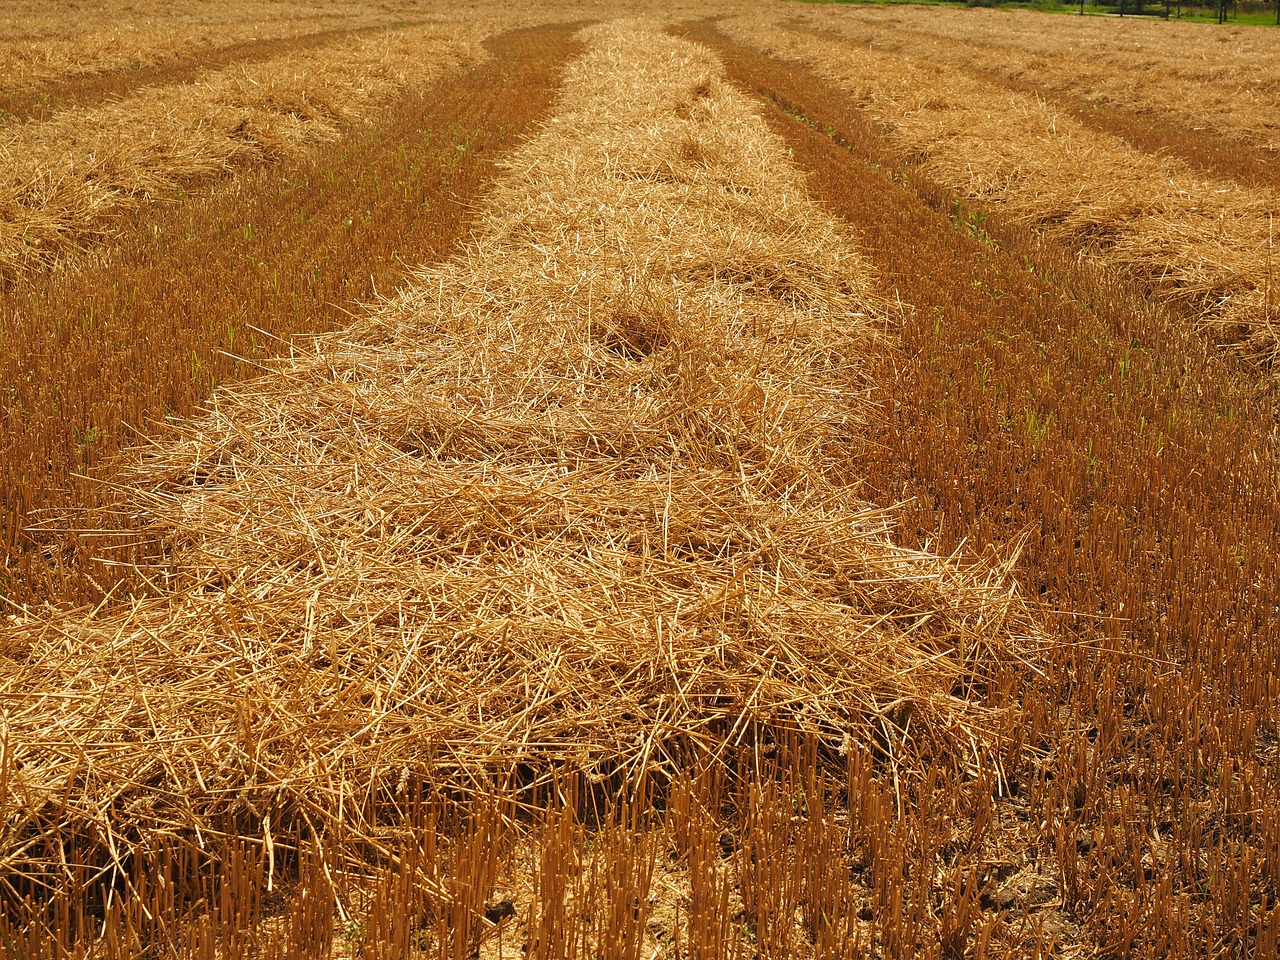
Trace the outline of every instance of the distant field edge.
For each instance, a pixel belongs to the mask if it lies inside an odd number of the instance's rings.
[[[1054,0],[782,0],[789,3],[862,6],[926,6],[991,8],[1009,10],[1019,10],[1060,15],[1107,17],[1155,21],[1222,24],[1226,26],[1254,26],[1273,27],[1280,25],[1273,7],[1269,8],[1263,4],[1250,4],[1251,9],[1242,12],[1229,10],[1225,22],[1219,20],[1215,8],[1207,4],[1171,4],[1167,14],[1163,3],[1151,2],[1147,8],[1136,12],[1131,8],[1121,13],[1118,1],[1113,5],[1099,5],[1091,1],[1082,8],[1079,4]]]

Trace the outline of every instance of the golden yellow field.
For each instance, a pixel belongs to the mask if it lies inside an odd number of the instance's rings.
[[[524,5],[286,2],[0,3],[0,586],[0,952],[16,957],[1002,958],[1276,956],[1280,948],[1280,413],[1280,308],[1273,301],[1280,30],[985,9],[745,2]]]

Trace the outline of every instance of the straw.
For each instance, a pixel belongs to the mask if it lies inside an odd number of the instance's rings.
[[[980,692],[1037,654],[1042,640],[1000,563],[965,564],[893,545],[891,512],[863,502],[849,466],[872,408],[862,368],[886,319],[865,263],[841,227],[810,200],[782,145],[707,51],[640,23],[589,28],[589,52],[572,66],[555,119],[516,156],[488,204],[474,246],[337,335],[316,339],[262,378],[220,391],[209,412],[140,458],[120,505],[168,544],[167,566],[152,572],[157,594],[101,611],[16,616],[0,636],[9,767],[4,809],[4,870],[41,870],[66,831],[84,837],[190,835],[235,816],[283,830],[299,819],[376,833],[375,812],[422,778],[464,789],[497,772],[522,770],[535,778],[566,764],[595,776],[673,776],[691,747],[725,754],[769,726],[802,731],[836,750],[878,728],[898,739],[894,757],[949,756],[958,764],[998,747],[1004,714]]]
[[[1242,344],[1257,357],[1269,362],[1280,348],[1270,290],[1272,273],[1271,224],[1280,207],[1273,192],[1230,181],[1204,179],[1175,159],[1146,154],[1114,136],[1089,129],[1043,99],[1009,91],[954,67],[780,26],[772,15],[752,14],[725,21],[728,32],[775,55],[807,63],[884,123],[903,154],[959,197],[977,201],[1146,284],[1228,342]]]
[[[1147,17],[1117,18],[1077,17],[1062,19],[1049,31],[1034,11],[918,7],[878,8],[865,5],[855,9],[796,11],[805,21],[882,49],[898,50],[1018,81],[1029,81],[1047,91],[1064,91],[1095,103],[1116,105],[1150,117],[1155,124],[1173,122],[1272,151],[1280,148],[1275,117],[1280,77],[1277,61],[1278,43],[1274,32],[1238,26],[1185,22],[1174,25]]]
[[[192,83],[146,88],[117,103],[61,111],[48,121],[0,126],[0,157],[6,160],[0,182],[0,278],[63,260],[112,236],[123,213],[150,198],[170,199],[194,182],[246,166],[295,154],[312,144],[338,137],[342,124],[371,118],[401,91],[429,84],[459,64],[484,58],[481,40],[500,20],[482,26],[460,23],[409,28],[334,42],[317,49],[210,72]]]

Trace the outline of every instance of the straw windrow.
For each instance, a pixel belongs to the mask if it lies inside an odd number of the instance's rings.
[[[198,179],[293,154],[309,145],[337,137],[342,124],[365,119],[407,88],[424,87],[458,64],[483,58],[482,39],[499,21],[491,21],[484,27],[458,23],[395,30],[333,42],[314,50],[211,72],[193,83],[144,89],[118,103],[63,111],[49,121],[13,124],[0,128],[0,156],[6,160],[0,183],[0,278],[60,261],[112,235],[122,212],[149,198],[170,198]]]
[[[803,22],[837,31],[852,40],[883,50],[897,50],[1016,80],[1031,81],[1048,93],[1067,91],[1098,104],[1123,106],[1161,124],[1176,121],[1236,143],[1253,144],[1273,153],[1280,148],[1277,93],[1280,87],[1276,37],[1273,31],[1190,23],[1171,25],[1149,18],[1061,17],[1049,30],[1032,11],[912,6],[851,8],[811,8],[795,13]]]
[[[137,4],[108,2],[88,8],[56,8],[42,2],[25,11],[12,2],[5,6],[6,32],[0,39],[0,99],[37,101],[64,84],[123,74],[146,76],[149,70],[187,63],[197,63],[225,52],[247,52],[260,45],[385,25],[404,18],[391,15],[386,8],[372,4],[317,4],[289,10],[289,16],[273,16],[259,0],[226,0],[216,5],[200,5],[187,9],[171,4],[154,4],[152,10],[140,11]],[[0,123],[12,120],[0,112]]]
[[[1234,182],[1201,178],[1177,160],[1143,153],[1114,136],[1091,130],[1041,98],[1008,91],[948,65],[875,50],[861,44],[780,27],[775,17],[752,13],[726,21],[726,27],[735,37],[774,55],[810,65],[887,126],[905,158],[962,198],[982,202],[1150,286],[1229,342],[1245,344],[1259,358],[1271,362],[1280,350],[1280,317],[1274,285],[1274,220],[1280,209],[1274,192]]]
[[[674,774],[689,747],[721,752],[770,726],[802,731],[834,748],[877,735],[897,763],[922,753],[981,763],[1007,727],[994,698],[1040,641],[1003,569],[968,565],[893,546],[890,514],[861,501],[850,464],[871,409],[861,368],[885,321],[862,259],[832,219],[813,203],[779,143],[705,50],[633,23],[588,29],[589,53],[572,68],[556,119],[517,156],[489,204],[474,248],[339,335],[320,339],[260,379],[219,393],[209,414],[145,455],[122,504],[168,546],[168,564],[153,574],[158,595],[99,613],[16,618],[0,636],[9,751],[4,772],[4,868],[38,870],[65,830],[101,841],[198,830],[225,819],[359,823],[421,777],[464,785],[474,776],[519,769],[536,777],[564,763],[592,774]]]

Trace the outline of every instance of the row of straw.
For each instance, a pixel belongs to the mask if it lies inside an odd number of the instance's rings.
[[[388,14],[374,5],[314,6],[284,18],[261,0],[235,0],[212,7],[205,5],[163,4],[151,10],[139,10],[137,4],[116,3],[74,8],[39,4],[36,10],[23,11],[6,4],[6,36],[0,40],[0,88],[5,94],[23,90],[37,96],[51,85],[124,71],[129,72],[175,64],[248,43],[301,36],[325,30],[361,28],[389,22]]]
[[[1190,23],[1174,24],[1142,18],[1060,18],[1049,29],[1036,13],[976,9],[924,8],[905,6],[900,8],[816,9],[800,13],[800,21],[882,49],[896,49],[1029,83],[1048,91],[1066,92],[1093,102],[1124,107],[1145,116],[1156,127],[1165,116],[1191,129],[1208,131],[1227,140],[1256,145],[1272,151],[1280,148],[1280,70],[1277,66],[1280,41],[1274,31]]]
[[[984,765],[1002,749],[1014,715],[995,697],[1033,666],[1043,641],[1000,562],[967,563],[894,546],[890,513],[862,501],[852,465],[871,406],[862,366],[886,318],[862,259],[835,222],[810,200],[784,149],[706,50],[635,23],[588,29],[589,52],[571,68],[556,118],[512,160],[473,246],[343,332],[302,346],[264,377],[220,391],[207,414],[141,456],[115,506],[165,549],[150,576],[153,592],[90,612],[14,615],[0,634],[6,753],[0,779],[0,867],[6,876],[56,874],[60,839],[73,834],[111,859],[164,835],[197,836],[231,820],[251,830],[302,824],[376,834],[379,813],[424,779],[461,788],[505,770],[535,783],[565,764],[595,777],[674,777],[690,751],[722,755],[769,729],[796,730],[834,752],[873,740],[896,771],[927,757],[956,769]]]
[[[1053,238],[1146,283],[1228,341],[1245,344],[1254,355],[1269,362],[1280,350],[1280,287],[1276,282],[1275,220],[1280,204],[1273,192],[1230,181],[1203,179],[1176,160],[1147,154],[1110,135],[1091,130],[1041,98],[1013,92],[954,67],[782,26],[772,14],[748,14],[725,23],[732,35],[777,55],[810,65],[887,126],[905,158],[962,198],[974,200],[1029,224]]]

